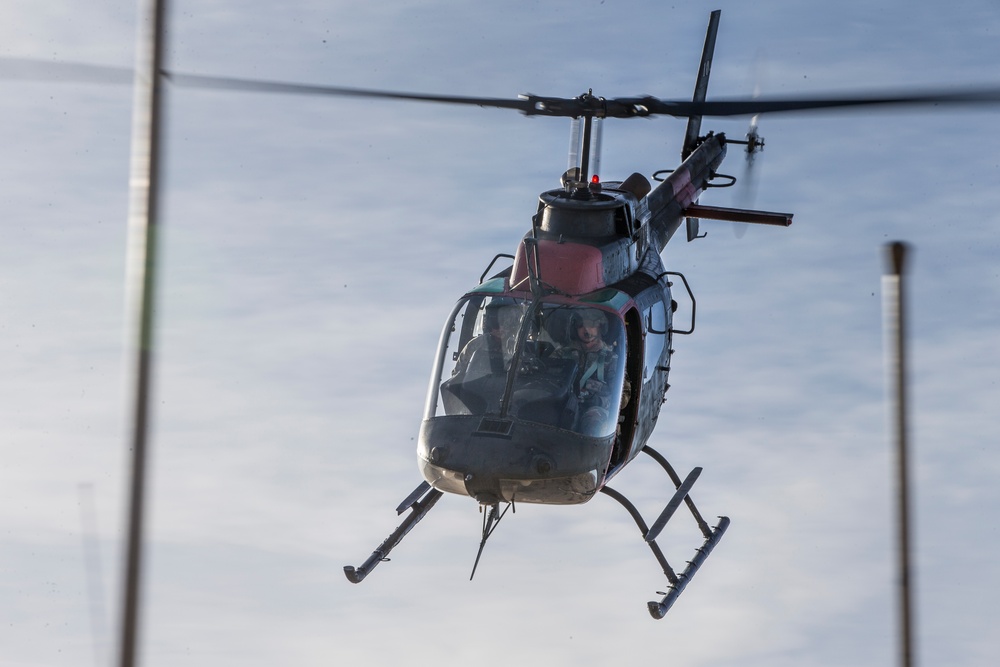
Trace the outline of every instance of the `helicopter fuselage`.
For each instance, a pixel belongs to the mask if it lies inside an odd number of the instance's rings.
[[[584,503],[643,449],[655,425],[668,387],[674,310],[669,277],[659,253],[681,223],[683,211],[699,197],[725,153],[725,138],[710,135],[688,159],[651,193],[648,182],[638,174],[623,182],[543,192],[532,226],[515,253],[513,266],[462,296],[442,332],[418,443],[418,463],[425,480],[441,491],[471,496],[481,503],[516,502],[567,504]],[[586,314],[601,320],[603,355],[598,362],[583,354],[573,327]]]

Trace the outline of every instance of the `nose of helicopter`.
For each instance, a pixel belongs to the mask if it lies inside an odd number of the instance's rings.
[[[418,460],[423,477],[438,490],[474,497],[483,505],[504,501],[556,504],[576,504],[586,502],[596,493],[607,469],[614,437],[590,437],[558,428],[511,418],[463,415],[431,418],[422,423],[418,447]]]

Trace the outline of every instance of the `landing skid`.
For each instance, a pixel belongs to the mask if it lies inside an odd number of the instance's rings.
[[[690,496],[690,491],[701,472],[701,468],[694,468],[683,481],[663,456],[646,445],[642,450],[659,463],[667,473],[677,490],[650,528],[632,503],[623,494],[605,485],[601,491],[619,502],[631,515],[666,576],[670,585],[660,601],[651,601],[647,604],[650,614],[657,619],[663,618],[723,536],[730,523],[729,517],[720,517],[719,523],[713,528],[702,518]],[[353,583],[359,583],[381,562],[389,560],[388,555],[420,520],[433,508],[443,493],[423,481],[397,508],[397,514],[411,512],[396,529],[382,542],[361,566],[344,566],[345,576]],[[704,537],[705,541],[679,576],[670,565],[656,541],[660,533],[682,503],[687,506]],[[473,570],[474,575],[487,540],[511,504],[501,512],[497,503],[485,509],[482,536]]]
[[[381,543],[367,560],[360,567],[345,566],[344,571],[347,578],[353,583],[360,583],[380,562],[389,560],[388,556],[391,551],[420,520],[424,517],[444,493],[436,489],[432,489],[427,482],[423,482],[396,508],[397,514],[401,514],[410,508],[411,512],[392,534]]]
[[[651,527],[648,527],[642,516],[631,502],[623,495],[610,487],[604,486],[601,491],[619,502],[630,514],[642,533],[643,537],[659,563],[670,585],[668,590],[660,601],[651,601],[647,603],[648,609],[653,618],[660,619],[667,613],[684,589],[721,539],[730,523],[729,517],[720,517],[720,521],[714,529],[702,518],[689,494],[691,488],[701,473],[701,468],[694,468],[683,482],[669,463],[661,454],[646,445],[642,451],[648,454],[664,468],[677,490]],[[659,534],[682,502],[686,504],[704,537],[705,541],[680,575],[676,574],[667,561],[656,540]]]

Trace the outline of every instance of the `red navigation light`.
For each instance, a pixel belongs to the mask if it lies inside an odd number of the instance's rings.
[[[599,176],[596,174],[594,174],[591,179],[592,183],[596,184],[600,182]]]

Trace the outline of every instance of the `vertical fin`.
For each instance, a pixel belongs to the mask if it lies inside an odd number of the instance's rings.
[[[705,102],[708,84],[721,14],[721,10],[714,10],[711,14],[701,61],[693,97],[693,102]],[[701,116],[693,116],[689,118],[682,151],[682,160],[687,158],[695,149],[701,126]]]

